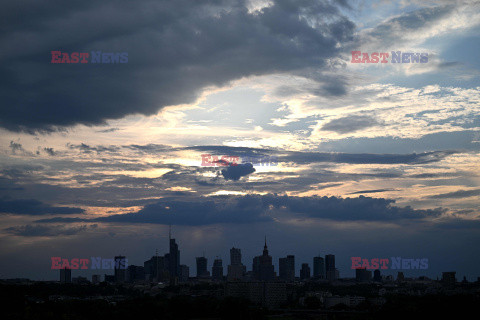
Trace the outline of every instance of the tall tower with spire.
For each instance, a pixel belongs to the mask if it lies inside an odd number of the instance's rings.
[[[252,266],[254,276],[256,280],[263,281],[273,281],[275,277],[274,268],[272,261],[272,257],[269,255],[268,250],[267,242],[265,237],[265,241],[263,253],[261,256],[258,256],[253,259],[253,268]]]
[[[265,243],[263,252],[263,256],[268,256],[268,253],[267,240],[265,235]]]

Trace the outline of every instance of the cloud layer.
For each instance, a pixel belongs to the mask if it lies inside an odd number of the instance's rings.
[[[396,200],[361,196],[357,198],[323,197],[308,197],[282,196],[270,194],[266,195],[222,196],[195,198],[187,200],[164,200],[146,206],[137,212],[90,219],[66,218],[41,219],[35,222],[48,223],[63,222],[67,223],[82,222],[148,223],[152,224],[177,225],[205,225],[223,223],[238,223],[273,222],[278,215],[287,214],[289,218],[300,219],[310,218],[317,219],[327,219],[337,221],[398,221],[404,219],[420,219],[438,217],[446,211],[440,208],[424,210],[420,210],[409,207],[401,207],[393,206]]]
[[[0,72],[3,76],[0,88],[0,126],[13,130],[51,129],[55,126],[67,126],[79,123],[98,124],[107,119],[120,118],[130,114],[155,114],[161,107],[194,102],[201,89],[210,86],[218,86],[240,77],[301,69],[314,65],[320,69],[327,59],[339,54],[338,44],[351,39],[355,25],[340,13],[337,7],[329,1],[277,1],[260,11],[248,12],[248,1],[211,0],[207,1],[181,0],[173,2],[145,0],[134,4],[130,1],[85,1],[68,7],[51,1],[48,5],[32,2],[28,4],[11,1],[2,2],[1,11],[16,13],[3,17],[0,38],[5,49],[0,57]],[[98,51],[107,52],[128,52],[128,64],[51,64],[50,52],[55,50],[69,53]],[[29,20],[28,24],[21,23],[12,16],[21,16]]]
[[[43,203],[37,200],[33,199],[3,200],[0,199],[0,213],[5,213],[23,215],[29,215],[66,214],[79,214],[84,213],[84,209],[71,207],[50,206]]]

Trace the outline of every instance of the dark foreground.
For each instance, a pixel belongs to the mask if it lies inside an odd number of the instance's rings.
[[[156,294],[146,294],[131,287],[124,287],[105,284],[97,285],[65,285],[38,282],[26,285],[0,283],[0,297],[3,306],[0,310],[0,319],[154,319],[422,319],[430,319],[436,317],[441,319],[456,318],[469,314],[474,316],[480,304],[480,295],[478,291],[463,293],[436,294],[419,296],[405,295],[386,295],[385,303],[380,306],[364,302],[353,308],[342,305],[337,305],[328,309],[314,298],[309,298],[301,305],[294,303],[275,309],[267,309],[253,304],[245,299],[204,294],[205,288],[200,287],[195,294],[184,295],[176,290],[164,290]],[[222,290],[214,290],[218,293]]]

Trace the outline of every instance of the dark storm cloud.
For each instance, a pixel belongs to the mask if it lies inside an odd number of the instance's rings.
[[[327,131],[331,131],[336,132],[342,134],[354,132],[363,129],[375,126],[380,123],[374,118],[369,116],[361,115],[351,115],[345,117],[333,120],[323,125],[321,129]]]
[[[395,199],[374,198],[361,196],[357,198],[323,197],[314,196],[310,197],[280,196],[273,194],[267,195],[223,196],[206,197],[187,200],[162,200],[154,204],[148,205],[136,213],[119,214],[92,219],[58,218],[37,220],[38,223],[101,222],[128,223],[169,224],[180,225],[205,225],[223,223],[239,223],[272,222],[276,214],[282,213],[294,218],[310,218],[327,219],[337,221],[398,221],[408,219],[418,220],[430,217],[437,217],[446,211],[440,208],[424,210],[419,210],[408,207],[394,207]]]
[[[268,216],[264,210],[260,210],[262,205],[256,201],[251,202],[249,198],[215,197],[213,198],[202,198],[191,201],[180,201],[176,200],[166,201],[161,201],[155,204],[148,205],[136,213],[132,213],[116,215],[94,219],[94,221],[103,222],[149,223],[164,224],[193,225],[204,225],[220,223],[248,223],[272,221],[272,218]]]
[[[35,215],[58,214],[79,214],[84,213],[84,210],[80,208],[51,206],[45,204],[37,200],[32,199],[10,200],[0,199],[0,213],[6,213],[24,215]]]
[[[373,221],[390,221],[404,219],[420,219],[430,217],[436,217],[442,214],[445,210],[440,208],[424,210],[417,210],[410,207],[399,207],[393,206],[396,200],[380,198],[375,198],[360,196],[356,198],[324,197],[295,197],[267,195],[263,198],[265,202],[278,208],[285,208],[292,212],[314,218],[328,219],[342,221],[354,221],[358,220]]]
[[[221,170],[221,173],[225,180],[232,180],[236,181],[239,180],[242,176],[246,176],[256,171],[254,169],[252,164],[250,163],[246,163],[244,164],[238,164],[234,166],[229,166],[224,169]]]
[[[6,232],[13,235],[27,237],[52,236],[63,236],[74,235],[83,232],[87,231],[89,227],[86,225],[75,227],[68,227],[61,225],[26,225],[22,226],[16,226],[3,229]],[[90,228],[96,228],[97,225],[91,225]]]
[[[296,1],[290,0],[275,1],[272,6],[253,13],[248,12],[245,1],[212,0],[142,1],[83,1],[67,6],[62,2],[52,1],[47,3],[7,1],[1,3],[1,38],[3,51],[0,57],[0,126],[13,130],[49,130],[78,123],[99,124],[108,119],[120,118],[130,114],[154,114],[164,106],[193,102],[204,87],[221,85],[246,76],[285,72],[312,67],[321,70],[327,59],[338,56],[341,48],[336,45],[351,40],[355,25],[342,15],[334,2],[311,0]],[[67,52],[128,52],[128,64],[50,64],[52,50]],[[342,94],[341,88],[324,88],[334,94]]]

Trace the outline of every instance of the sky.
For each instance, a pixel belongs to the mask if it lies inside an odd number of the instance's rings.
[[[51,270],[51,257],[76,258],[127,256],[130,264],[141,265],[157,252],[167,253],[169,225],[181,251],[181,263],[190,266],[190,274],[195,275],[195,257],[206,255],[210,268],[217,255],[228,265],[230,247],[242,248],[243,262],[250,271],[253,257],[261,254],[265,235],[278,273],[278,258],[294,253],[298,272],[301,262],[311,264],[315,255],[335,254],[340,277],[354,277],[350,257],[379,258],[428,258],[428,270],[403,270],[407,277],[425,275],[435,279],[444,271],[457,271],[457,279],[476,280],[480,275],[480,258],[476,246],[480,240],[480,61],[480,1],[384,1],[258,0],[94,1],[27,1],[3,0],[0,8],[0,278],[26,277],[37,280],[58,280],[58,270]],[[127,63],[52,63],[52,50],[67,53],[128,53]],[[367,63],[352,63],[352,50],[364,53],[426,53],[429,61],[419,63]],[[216,166],[201,165],[208,156],[236,160],[236,166],[217,161]],[[74,271],[72,275],[90,276],[93,271]],[[268,164],[251,159],[271,159]],[[397,270],[381,270],[395,276]]]

